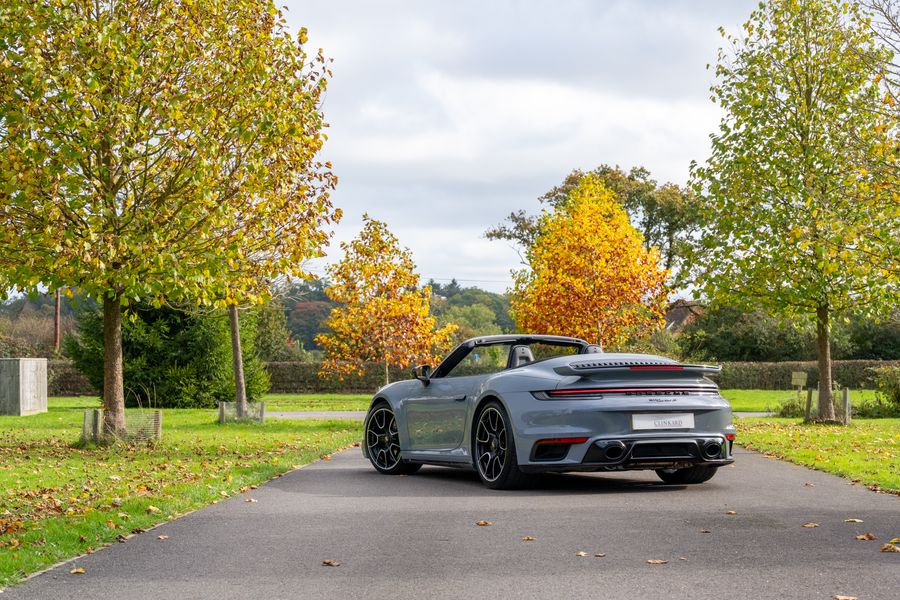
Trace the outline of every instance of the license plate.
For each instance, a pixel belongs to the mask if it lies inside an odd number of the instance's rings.
[[[666,414],[636,414],[632,415],[632,426],[634,430],[678,429],[690,429],[694,428],[694,415],[691,413],[670,413]]]

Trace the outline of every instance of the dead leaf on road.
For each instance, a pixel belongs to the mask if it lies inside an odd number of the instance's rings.
[[[725,514],[728,515],[735,515],[737,514],[736,511],[726,511]]]
[[[858,598],[854,596],[851,596],[837,594],[833,596],[833,600],[858,600]]]
[[[520,539],[522,539],[522,541],[528,542],[535,541],[536,538],[532,536],[524,536]]]
[[[585,551],[578,551],[576,554],[576,556],[580,557],[584,557],[588,555],[587,554]]]
[[[476,525],[482,527],[487,526],[491,526],[493,523],[489,521],[485,520],[481,520],[476,523]]]
[[[606,556],[606,553],[596,553],[595,552],[594,557],[602,558]]]
[[[814,484],[810,482],[806,482],[805,484],[804,482],[804,487],[815,487],[815,484]]]
[[[678,560],[685,561],[689,560],[685,557],[679,557]]]
[[[255,499],[253,498],[248,498],[244,501],[248,503],[255,503],[259,502]]]
[[[655,559],[650,559],[646,561],[648,564],[655,565],[667,564],[669,560]]]
[[[85,569],[81,567],[75,567],[77,568],[73,568],[70,572],[72,574],[85,574]]]
[[[864,521],[863,520],[856,518],[849,518],[844,520],[845,523],[861,523]]]
[[[855,539],[861,541],[866,541],[875,540],[876,538],[875,534],[869,533],[863,533],[865,534],[860,534],[855,536]]]
[[[340,566],[341,563],[331,559],[325,559],[327,560],[323,560],[322,564],[323,566],[336,567]]]
[[[900,553],[900,546],[890,543],[886,543],[881,547],[880,552],[896,553]]]
[[[813,528],[820,527],[818,523],[811,522],[807,522],[802,525],[802,527],[807,528]]]
[[[707,534],[711,533],[711,530],[705,529],[701,530],[700,529],[700,533]]]
[[[159,540],[165,540],[169,539],[169,536],[167,535],[160,535],[158,536],[157,536]]]
[[[896,538],[894,538],[890,540],[889,539],[889,543],[894,544],[900,544],[900,537]]]

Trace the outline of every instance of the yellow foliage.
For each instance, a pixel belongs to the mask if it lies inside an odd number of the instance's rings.
[[[400,247],[397,238],[390,233],[385,224],[365,215],[363,229],[359,236],[348,244],[341,244],[346,256],[340,262],[329,267],[328,274],[331,286],[325,290],[329,297],[339,303],[332,311],[325,324],[332,333],[319,335],[315,340],[325,353],[321,375],[342,376],[363,373],[362,365],[367,362],[404,367],[422,363],[435,364],[437,357],[449,349],[456,326],[451,324],[435,331],[435,319],[429,315],[431,287],[418,288],[419,279],[409,251]]]
[[[657,248],[645,249],[641,235],[630,223],[626,212],[596,175],[586,175],[570,193],[567,201],[553,212],[543,215],[538,237],[529,251],[530,269],[517,272],[511,306],[516,323],[524,332],[574,336],[608,345],[621,343],[632,337],[643,337],[658,329],[663,324],[666,295],[665,283],[668,273],[659,266],[659,254]]]

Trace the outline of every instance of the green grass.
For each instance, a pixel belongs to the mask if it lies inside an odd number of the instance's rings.
[[[336,411],[367,410],[372,399],[372,394],[267,394],[263,399],[266,403],[266,411]]]
[[[257,484],[360,440],[361,423],[333,420],[272,420],[262,424],[215,424],[215,410],[164,410],[163,439],[154,446],[117,444],[107,447],[77,447],[84,408],[98,407],[97,398],[51,398],[49,413],[25,417],[0,417],[0,587],[16,582],[27,574],[116,541],[116,537],[132,533],[238,493],[248,493]]]
[[[783,401],[796,397],[796,391],[773,390],[722,390],[721,394],[730,402],[734,412],[775,412]],[[851,390],[851,406],[863,401],[872,401],[875,397],[875,392],[871,390]],[[806,397],[804,392],[802,399],[804,403]],[[814,392],[814,403],[817,396]]]
[[[747,448],[801,465],[838,475],[887,491],[900,493],[900,419],[855,419],[847,426],[804,424],[794,419],[765,418],[761,419],[741,419],[736,421],[738,432],[737,443]]]

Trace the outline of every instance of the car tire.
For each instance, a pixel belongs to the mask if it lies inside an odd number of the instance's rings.
[[[527,482],[528,478],[519,468],[517,460],[515,440],[509,417],[501,402],[492,400],[481,407],[474,421],[472,446],[473,450],[473,465],[483,484],[492,489],[513,489],[521,487]]]
[[[421,468],[421,464],[403,460],[400,453],[399,436],[395,417],[393,411],[387,402],[379,402],[370,409],[366,417],[364,433],[365,437],[363,442],[366,447],[366,453],[373,467],[380,473],[390,475],[406,475],[413,474]]]
[[[717,473],[718,467],[697,466],[687,468],[671,470],[661,469],[655,471],[662,481],[667,484],[697,484],[705,482],[712,478]]]

